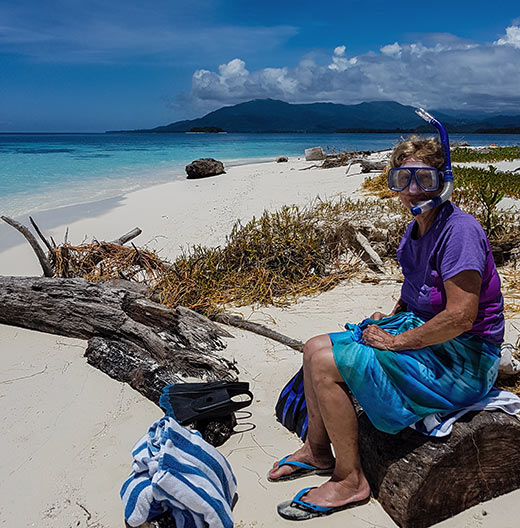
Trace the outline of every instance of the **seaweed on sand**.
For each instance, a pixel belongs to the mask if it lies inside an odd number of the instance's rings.
[[[116,244],[103,242],[75,246],[65,243],[54,249],[52,257],[56,277],[81,277],[90,281],[107,281],[115,279],[123,279],[150,284],[159,278],[166,270],[168,266],[155,252],[145,249],[134,247],[126,247]]]

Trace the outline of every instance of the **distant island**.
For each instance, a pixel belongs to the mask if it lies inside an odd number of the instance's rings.
[[[293,104],[273,99],[257,99],[235,105],[223,107],[197,119],[180,121],[150,129],[107,131],[107,133],[258,133],[394,133],[431,132],[431,127],[415,114],[414,107],[391,101],[366,102],[354,105],[348,105],[329,103]],[[462,133],[520,133],[520,115],[507,116],[499,115],[480,117],[460,115],[453,111],[438,111],[431,109],[432,113],[445,124],[449,132]]]
[[[202,127],[193,127],[186,133],[226,133],[224,130],[218,127],[212,126],[204,126]]]

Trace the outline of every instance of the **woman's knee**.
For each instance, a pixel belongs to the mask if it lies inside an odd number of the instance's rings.
[[[343,380],[337,368],[332,349],[332,347],[329,342],[329,345],[318,349],[310,349],[313,351],[308,354],[304,364],[305,371],[305,375],[310,377],[313,383],[320,382],[339,382]]]
[[[314,355],[316,355],[321,349],[329,347],[332,349],[332,344],[330,338],[327,334],[323,334],[311,338],[305,343],[303,353],[303,357],[304,363],[309,363]]]

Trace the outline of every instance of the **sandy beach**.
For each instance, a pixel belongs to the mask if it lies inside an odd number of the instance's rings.
[[[0,527],[108,528],[125,526],[118,490],[130,471],[132,446],[162,414],[162,410],[126,385],[115,381],[86,363],[83,354],[87,342],[0,325],[0,396],[3,432],[0,443]],[[227,174],[202,180],[177,181],[144,189],[104,202],[33,215],[45,234],[61,241],[68,226],[69,241],[113,240],[138,225],[144,232],[134,243],[157,249],[162,257],[173,260],[184,247],[197,244],[222,245],[236,220],[245,222],[267,210],[274,210],[286,204],[304,205],[320,197],[324,199],[341,194],[354,198],[362,196],[359,187],[365,178],[354,164],[347,175],[344,168],[302,170],[314,164],[293,157],[288,163],[261,163],[228,168]],[[257,335],[234,329],[223,354],[237,361],[241,380],[249,381],[255,397],[251,409],[253,430],[233,435],[219,450],[227,457],[238,480],[239,500],[234,511],[236,527],[255,528],[290,525],[276,514],[276,504],[293,496],[300,488],[317,484],[319,476],[283,483],[268,483],[265,476],[272,463],[295,449],[300,441],[275,421],[274,406],[280,389],[301,365],[301,353]],[[304,341],[315,334],[340,330],[346,321],[357,322],[377,310],[389,311],[399,296],[400,283],[392,279],[376,285],[352,281],[313,298],[304,298],[287,308],[239,309],[253,320],[271,325],[284,334]],[[472,508],[436,526],[447,528],[517,528],[519,490]],[[40,269],[33,252],[20,235],[0,227],[0,275],[40,275]],[[390,528],[396,525],[375,500],[364,506],[314,521],[309,526]],[[517,335],[520,321],[518,317],[507,321],[506,341]]]

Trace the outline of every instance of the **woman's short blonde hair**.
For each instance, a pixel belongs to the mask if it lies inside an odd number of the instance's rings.
[[[391,167],[400,167],[409,157],[414,157],[418,159],[432,167],[442,170],[444,163],[444,157],[440,141],[434,137],[424,138],[417,135],[413,135],[400,141],[393,150],[390,160]]]

